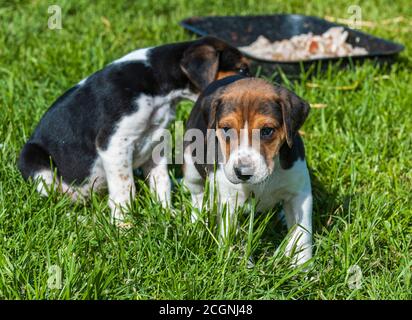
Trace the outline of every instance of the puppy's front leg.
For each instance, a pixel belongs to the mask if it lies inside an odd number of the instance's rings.
[[[220,239],[220,243],[223,244],[228,240],[231,233],[237,227],[237,222],[235,218],[236,200],[232,197],[227,197],[229,198],[221,199],[218,203],[219,217]]]
[[[199,220],[198,212],[194,209],[196,209],[200,212],[202,209],[204,194],[204,185],[205,181],[203,177],[199,173],[195,166],[194,161],[192,157],[190,148],[186,148],[184,155],[184,160],[185,160],[183,168],[184,176],[183,182],[186,188],[190,191],[193,208],[191,215],[191,220],[193,223]]]
[[[236,210],[238,206],[242,206],[245,202],[247,197],[243,192],[241,192],[230,183],[228,183],[223,172],[217,169],[216,173],[209,173],[209,205],[211,209],[215,203],[217,205],[217,209],[219,233],[219,240],[220,244],[225,244],[229,238],[230,235],[237,231],[237,221]]]
[[[163,157],[156,163],[151,159],[146,163],[144,164],[143,169],[144,174],[149,181],[149,186],[151,190],[156,196],[161,203],[164,208],[170,206],[171,202],[171,183],[170,178],[168,172],[167,158]]]
[[[295,251],[294,260],[294,264],[299,265],[304,263],[312,257],[312,195],[310,185],[306,191],[293,196],[291,198],[284,202],[283,207],[288,228],[289,229],[294,228],[290,236],[286,249],[286,254],[290,256]]]
[[[133,143],[121,144],[111,143],[108,149],[103,151],[99,149],[99,155],[102,160],[109,191],[109,206],[111,210],[112,218],[113,222],[121,222],[124,218],[122,210],[131,202],[129,201],[135,197],[135,187],[132,167],[133,147]]]

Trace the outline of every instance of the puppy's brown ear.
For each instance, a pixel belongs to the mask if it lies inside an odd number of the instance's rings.
[[[283,125],[286,136],[286,141],[289,147],[291,148],[293,144],[293,139],[296,134],[306,119],[310,111],[310,107],[308,103],[296,95],[292,92],[284,88],[279,88],[279,96],[283,119]]]
[[[203,44],[204,45],[198,45],[188,48],[184,53],[183,58],[180,64],[182,70],[187,76],[191,82],[195,85],[197,89],[202,90],[206,88],[216,77],[218,69],[219,59],[219,55],[217,51],[212,46]]]

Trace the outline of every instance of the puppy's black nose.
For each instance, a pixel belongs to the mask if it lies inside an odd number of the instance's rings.
[[[234,171],[236,175],[240,180],[245,181],[249,180],[252,176],[251,174],[247,174],[248,169],[243,167],[236,167],[235,166]]]

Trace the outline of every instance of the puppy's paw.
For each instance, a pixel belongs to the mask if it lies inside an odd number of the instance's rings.
[[[193,210],[191,213],[191,222],[193,223],[197,223],[195,222],[199,221],[199,216],[198,212],[197,212]]]
[[[291,259],[291,267],[293,268],[297,268],[308,263],[308,261],[312,259],[312,253],[310,249],[306,248],[305,248],[293,253],[291,252],[286,251],[287,257],[288,255]],[[303,268],[303,272],[309,270],[309,264]]]
[[[113,202],[114,201],[109,201],[109,205],[111,213],[111,221],[113,224],[118,226],[120,224],[124,223],[125,217],[123,210],[123,208],[119,205]]]

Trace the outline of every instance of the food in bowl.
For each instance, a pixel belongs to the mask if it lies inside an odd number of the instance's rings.
[[[369,53],[365,48],[353,46],[346,42],[348,37],[348,32],[342,27],[333,27],[320,35],[314,35],[313,33],[301,34],[288,39],[272,42],[263,36],[259,36],[256,41],[247,46],[239,47],[239,49],[245,53],[257,58],[269,60],[292,62],[325,58],[351,56],[367,55]]]

